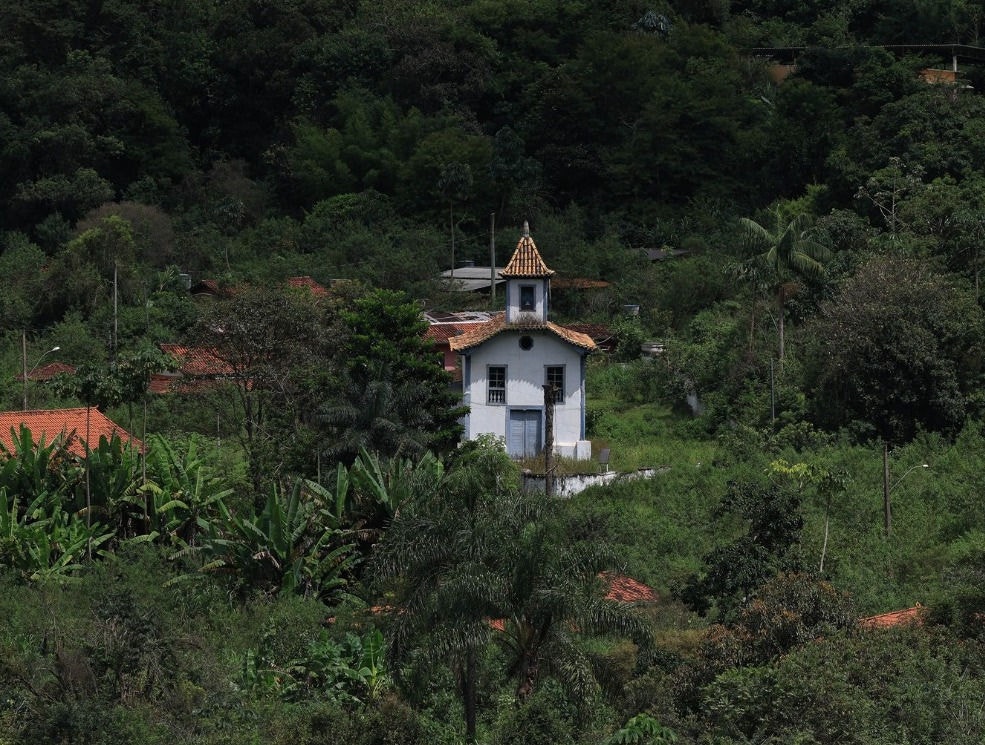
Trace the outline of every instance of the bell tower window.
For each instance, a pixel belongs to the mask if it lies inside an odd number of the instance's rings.
[[[524,285],[520,287],[520,311],[535,311],[535,287],[528,285]]]

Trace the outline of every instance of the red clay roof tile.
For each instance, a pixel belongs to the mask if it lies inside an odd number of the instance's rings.
[[[605,597],[609,600],[631,603],[655,603],[658,599],[656,592],[648,586],[628,576],[610,573],[603,573],[602,577],[608,584],[608,590]]]
[[[529,234],[529,226],[525,221],[523,234],[520,239],[512,257],[506,267],[499,275],[504,278],[513,277],[529,278],[536,277],[550,277],[556,273],[547,267]]]
[[[328,290],[323,286],[309,276],[300,276],[296,277],[291,277],[286,280],[288,287],[296,289],[308,289],[314,297],[323,297],[328,294]]]
[[[0,412],[0,443],[10,452],[13,448],[12,430],[18,434],[22,424],[30,430],[34,441],[39,444],[43,437],[45,443],[49,443],[62,434],[66,439],[67,449],[73,454],[81,457],[85,455],[85,443],[87,439],[95,448],[101,438],[111,439],[114,433],[125,443],[142,450],[143,444],[95,408],[83,408],[51,410],[37,410],[22,412]]]
[[[595,342],[587,335],[550,322],[538,322],[531,324],[518,324],[506,325],[505,320],[505,315],[501,314],[489,321],[477,325],[472,329],[458,336],[450,337],[449,342],[450,348],[455,351],[463,351],[476,347],[489,339],[506,330],[546,330],[574,345],[590,351],[597,349]]]
[[[430,325],[423,335],[425,339],[439,345],[448,343],[450,339],[472,331],[486,322],[478,321],[472,322],[444,323]]]
[[[885,613],[861,619],[858,623],[864,628],[870,629],[881,628],[887,628],[905,625],[913,625],[917,626],[922,625],[925,608],[919,604],[909,608]]]
[[[177,359],[180,364],[180,373],[191,377],[212,376],[225,376],[232,375],[235,371],[231,365],[217,356],[213,350],[203,347],[188,347],[171,343],[161,343],[159,349]]]

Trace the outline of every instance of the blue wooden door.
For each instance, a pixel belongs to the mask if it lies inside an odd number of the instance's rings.
[[[541,411],[537,409],[522,410],[517,408],[509,411],[508,441],[507,446],[509,455],[516,457],[528,457],[535,456],[542,450],[541,425]]]

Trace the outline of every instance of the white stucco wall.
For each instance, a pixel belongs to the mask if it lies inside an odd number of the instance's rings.
[[[506,283],[506,315],[507,323],[534,322],[546,322],[548,315],[547,308],[548,296],[547,281],[540,278],[532,278],[530,279],[512,279]],[[525,285],[533,288],[534,296],[534,307],[529,310],[522,310],[520,306],[521,290]]]
[[[586,455],[583,437],[583,416],[584,400],[582,351],[548,331],[526,331],[504,331],[471,351],[463,371],[467,376],[464,382],[465,402],[470,408],[466,436],[471,439],[481,434],[489,433],[506,438],[510,409],[538,409],[543,413],[546,366],[565,366],[565,400],[555,406],[554,422],[556,450],[571,457],[590,457],[590,444]],[[507,367],[507,391],[505,404],[487,404],[487,367],[501,365]],[[523,350],[518,342],[523,335],[529,335],[533,341],[532,349]],[[576,445],[582,441],[581,448],[576,451]]]

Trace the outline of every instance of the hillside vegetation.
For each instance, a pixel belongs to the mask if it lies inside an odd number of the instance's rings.
[[[965,743],[985,740],[983,429],[985,357],[980,248],[985,232],[985,52],[977,49],[985,5],[970,0],[675,2],[196,0],[28,0],[0,5],[0,398],[4,408],[97,407],[148,444],[144,455],[109,440],[76,457],[62,440],[38,443],[22,430],[0,459],[0,743],[545,743]],[[486,296],[452,293],[435,278],[451,265],[508,258],[524,220],[557,278],[605,280],[592,290],[553,289],[553,319],[608,325],[617,348],[589,360],[587,433],[620,472],[653,466],[655,477],[594,488],[563,502],[519,492],[519,470],[492,440],[458,446],[460,408],[428,343],[419,310],[490,309]],[[627,575],[652,587],[658,600],[629,605],[605,597]],[[859,619],[919,605],[917,624],[879,630]],[[147,390],[193,362],[200,373],[162,395]],[[36,376],[52,361],[75,369],[46,381]],[[664,351],[641,360],[640,344],[650,341]],[[291,287],[307,276],[327,291]]]

